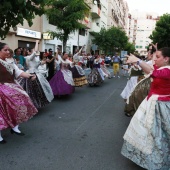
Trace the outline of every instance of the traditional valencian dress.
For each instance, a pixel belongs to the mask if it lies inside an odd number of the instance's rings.
[[[150,91],[148,95],[141,104],[133,117],[127,130],[124,136],[124,143],[122,149],[122,154],[140,166],[147,169],[152,170],[166,170],[170,169],[170,66],[165,66],[167,67],[162,67],[153,71],[151,75],[152,80],[151,85]]]
[[[146,97],[148,95],[150,88],[151,81],[151,77],[146,75],[145,74],[145,78],[139,81],[135,88],[130,95],[126,103],[125,107],[124,112],[129,114],[129,115],[133,116],[136,111],[137,110],[139,106]],[[153,65],[153,61],[151,60],[146,62],[146,63],[152,67],[153,68],[154,68]],[[155,67],[156,69],[156,66]]]
[[[52,101],[54,97],[53,94],[52,90],[48,82],[44,76],[39,72],[38,67],[41,63],[38,56],[35,55],[35,52],[28,56],[26,58],[27,68],[28,68],[27,72],[31,74],[35,74],[37,78],[34,80],[22,78],[18,80],[20,84],[26,92],[27,92],[35,106],[37,107],[35,108],[40,108],[45,106],[47,104]]]
[[[121,94],[120,94],[123,99],[128,99],[132,92],[136,86],[138,82],[138,77],[142,74],[142,70],[140,68],[136,68],[133,66],[131,66],[130,71],[130,79],[128,80],[126,85]]]
[[[80,87],[87,84],[87,79],[85,75],[85,73],[81,66],[82,63],[80,61],[80,55],[79,57],[78,53],[73,56],[73,61],[75,65],[71,69],[73,75],[73,79],[74,81],[75,87]]]
[[[23,71],[18,68],[14,63],[8,63],[5,61],[0,59],[0,130],[2,130],[8,128],[8,127],[13,128],[17,125],[28,120],[29,119],[37,113],[37,109],[35,108],[28,95],[21,87],[21,86],[16,83],[15,78],[16,77],[17,78]]]
[[[60,61],[58,61],[60,64],[60,70],[56,72],[56,73],[51,79],[49,82],[52,89],[54,95],[59,95],[57,96],[63,95],[67,95],[72,94],[75,90],[74,83],[73,79],[72,72],[69,70],[73,63],[67,59],[65,60],[64,60],[61,58],[57,59]]]
[[[88,76],[88,82],[90,86],[99,85],[104,82],[104,78],[105,80],[104,76],[106,76],[102,70],[101,70],[100,66],[101,60],[97,61],[95,58],[93,68],[91,71],[91,72]]]
[[[110,80],[111,76],[111,75],[104,62],[104,59],[101,59],[101,61],[100,66],[103,72],[105,73],[106,77],[108,77]]]

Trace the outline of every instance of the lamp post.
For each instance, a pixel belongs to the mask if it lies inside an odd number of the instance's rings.
[[[94,0],[93,2],[96,6],[97,4],[97,0]]]
[[[79,51],[79,28],[78,30],[78,38],[77,45],[78,43],[77,47]]]

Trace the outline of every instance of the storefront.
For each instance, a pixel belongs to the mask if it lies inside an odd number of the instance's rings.
[[[22,28],[18,27],[17,28],[17,32],[16,37],[18,40],[18,47],[27,48],[33,48],[35,47],[35,43],[36,39],[39,39],[40,41],[41,37],[41,32],[36,31]]]
[[[9,32],[5,39],[6,40],[0,40],[3,42],[7,43],[12,50],[14,50],[19,47],[32,48],[36,47],[35,46],[35,43],[36,39],[42,40],[41,39],[41,32],[36,31],[28,29],[17,27],[15,31],[13,30]],[[41,42],[40,40],[39,47],[40,52],[42,48],[42,46]]]

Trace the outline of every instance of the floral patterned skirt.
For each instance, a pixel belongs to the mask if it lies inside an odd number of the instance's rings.
[[[103,83],[102,77],[101,76],[98,70],[96,69],[98,68],[93,68],[91,72],[88,76],[87,80],[90,86],[97,85],[101,85],[99,84]]]
[[[74,83],[75,85],[73,86],[77,87],[81,87],[87,84],[87,79],[85,75],[80,75],[76,67],[74,67],[70,69],[72,72]]]
[[[0,84],[0,131],[9,127],[12,128],[21,123],[26,121],[36,114],[38,112],[36,108],[34,106],[26,92],[18,85],[13,83],[7,83],[3,84]]]
[[[23,78],[18,79],[19,83],[22,87],[27,93],[31,99],[34,105],[37,109],[44,107],[45,105],[49,104],[49,102],[42,87],[40,82],[38,78],[37,78],[34,80],[33,81],[29,79]]]
[[[126,132],[124,136],[124,142],[121,153],[128,158],[140,166],[149,170],[170,170],[170,101],[159,101],[152,96],[148,101],[146,99],[142,102],[137,111],[133,117],[128,128],[127,128]]]
[[[133,91],[129,97],[128,102],[129,103],[126,103],[125,107],[124,112],[131,114],[129,115],[134,115],[134,114],[138,108],[139,106],[148,94],[149,90],[150,90],[151,78],[149,77],[150,78],[146,78],[142,80],[138,83]]]

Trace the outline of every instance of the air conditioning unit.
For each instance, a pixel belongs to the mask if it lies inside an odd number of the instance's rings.
[[[99,22],[96,22],[96,25],[99,26]]]

